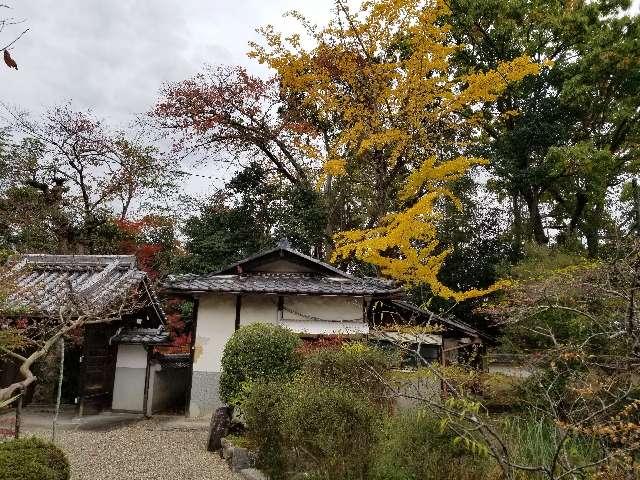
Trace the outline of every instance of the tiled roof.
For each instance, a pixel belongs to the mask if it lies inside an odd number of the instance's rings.
[[[170,343],[170,334],[161,327],[156,329],[134,328],[120,330],[111,340],[115,343],[130,344],[150,344],[157,345]]]
[[[157,357],[163,368],[189,368],[191,365],[191,354],[158,354]]]
[[[161,319],[163,314],[156,296],[149,284],[146,274],[137,268],[135,256],[125,255],[50,255],[28,254],[20,257],[15,261],[9,273],[10,279],[15,285],[16,293],[9,298],[9,305],[14,308],[24,308],[35,314],[46,315],[57,315],[60,310],[100,312],[122,304],[134,293],[141,293],[147,304],[152,304]]]
[[[364,296],[389,294],[398,291],[392,282],[373,278],[366,278],[327,276],[304,273],[267,273],[263,272],[231,275],[225,274],[185,275],[170,277],[164,282],[164,287],[176,291],[203,291],[210,292],[271,294],[348,295]]]
[[[468,324],[454,317],[449,316],[445,317],[438,315],[431,311],[420,307],[408,301],[394,300],[392,304],[400,308],[413,312],[423,318],[426,318],[430,321],[444,325],[444,326],[471,336],[481,337],[489,340],[493,340],[492,337],[480,331]]]

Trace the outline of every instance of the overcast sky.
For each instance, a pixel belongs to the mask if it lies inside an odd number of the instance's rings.
[[[246,58],[247,42],[257,38],[255,27],[269,23],[285,27],[282,12],[301,6],[300,0],[14,0],[13,16],[27,19],[25,25],[31,29],[11,50],[21,69],[17,72],[0,68],[3,90],[0,96],[34,111],[70,99],[78,108],[90,108],[114,121],[125,122],[133,115],[146,110],[152,105],[162,82],[184,79],[200,71],[204,63],[215,63],[255,65]],[[317,21],[324,21],[328,16],[332,0],[312,0],[304,6],[305,13]],[[1,38],[6,39],[10,34],[6,31]],[[14,26],[15,33],[21,26]]]
[[[13,17],[26,19],[25,24],[6,29],[0,35],[3,44],[27,26],[30,30],[10,51],[20,67],[18,72],[0,67],[1,86],[0,99],[36,113],[57,104],[72,101],[75,109],[89,109],[115,126],[121,127],[132,121],[136,115],[149,110],[153,104],[162,83],[187,78],[200,71],[204,64],[241,64],[256,72],[261,68],[246,57],[248,41],[257,39],[256,27],[271,23],[281,30],[287,30],[288,22],[281,14],[296,7],[317,23],[324,23],[328,18],[334,0],[16,0],[10,1]],[[207,181],[192,176],[190,191],[202,193],[208,189]],[[634,0],[636,12],[640,0]]]
[[[249,41],[258,39],[255,28],[270,23],[282,30],[287,30],[289,21],[283,18],[283,12],[303,6],[304,13],[315,22],[325,22],[329,16],[333,0],[316,0],[304,2],[296,0],[13,0],[10,16],[27,19],[25,23],[8,28],[0,35],[3,45],[25,28],[31,29],[10,50],[19,67],[18,71],[0,68],[1,85],[0,99],[37,114],[54,105],[71,101],[75,109],[90,109],[114,126],[121,127],[133,121],[137,115],[152,108],[162,82],[185,79],[199,72],[205,64],[240,64],[260,73],[261,67],[246,57]],[[207,179],[192,177],[189,187],[190,193],[205,193],[209,187]],[[209,168],[198,172],[218,175]]]

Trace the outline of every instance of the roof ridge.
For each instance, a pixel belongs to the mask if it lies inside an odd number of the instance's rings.
[[[51,254],[23,254],[19,256],[17,261],[21,264],[32,265],[78,266],[91,266],[108,265],[118,260],[120,266],[132,268],[137,268],[137,260],[135,255],[79,255],[65,254],[61,255]]]
[[[346,278],[358,278],[328,263],[314,257],[305,254],[289,246],[288,243],[280,243],[274,248],[266,249],[255,254],[223,267],[211,273],[212,274],[222,273],[233,269],[244,264],[268,255],[278,252],[287,252],[313,263]]]

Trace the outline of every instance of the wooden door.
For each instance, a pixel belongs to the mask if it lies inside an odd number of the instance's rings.
[[[115,334],[119,325],[109,324],[93,325],[85,327],[83,355],[81,361],[81,369],[79,410],[78,415],[96,414],[103,410],[111,408],[115,375],[117,352],[117,346],[109,343],[110,338]]]

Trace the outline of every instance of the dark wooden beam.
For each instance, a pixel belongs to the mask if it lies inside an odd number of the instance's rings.
[[[283,319],[284,301],[284,297],[282,296],[278,296],[277,311],[277,321],[281,321]]]
[[[192,318],[192,325],[190,349],[190,357],[189,374],[188,383],[186,391],[185,411],[185,415],[189,416],[190,403],[193,378],[193,368],[195,353],[195,348],[197,328],[197,322],[199,307],[199,297],[193,297]]]
[[[149,406],[149,388],[150,384],[151,362],[152,358],[153,346],[150,345],[146,347],[147,353],[147,358],[145,374],[144,392],[143,401],[143,413],[146,418],[150,418],[151,414]]]
[[[235,321],[235,330],[238,331],[241,325],[241,311],[242,297],[239,293],[237,296],[236,294],[236,300]]]

